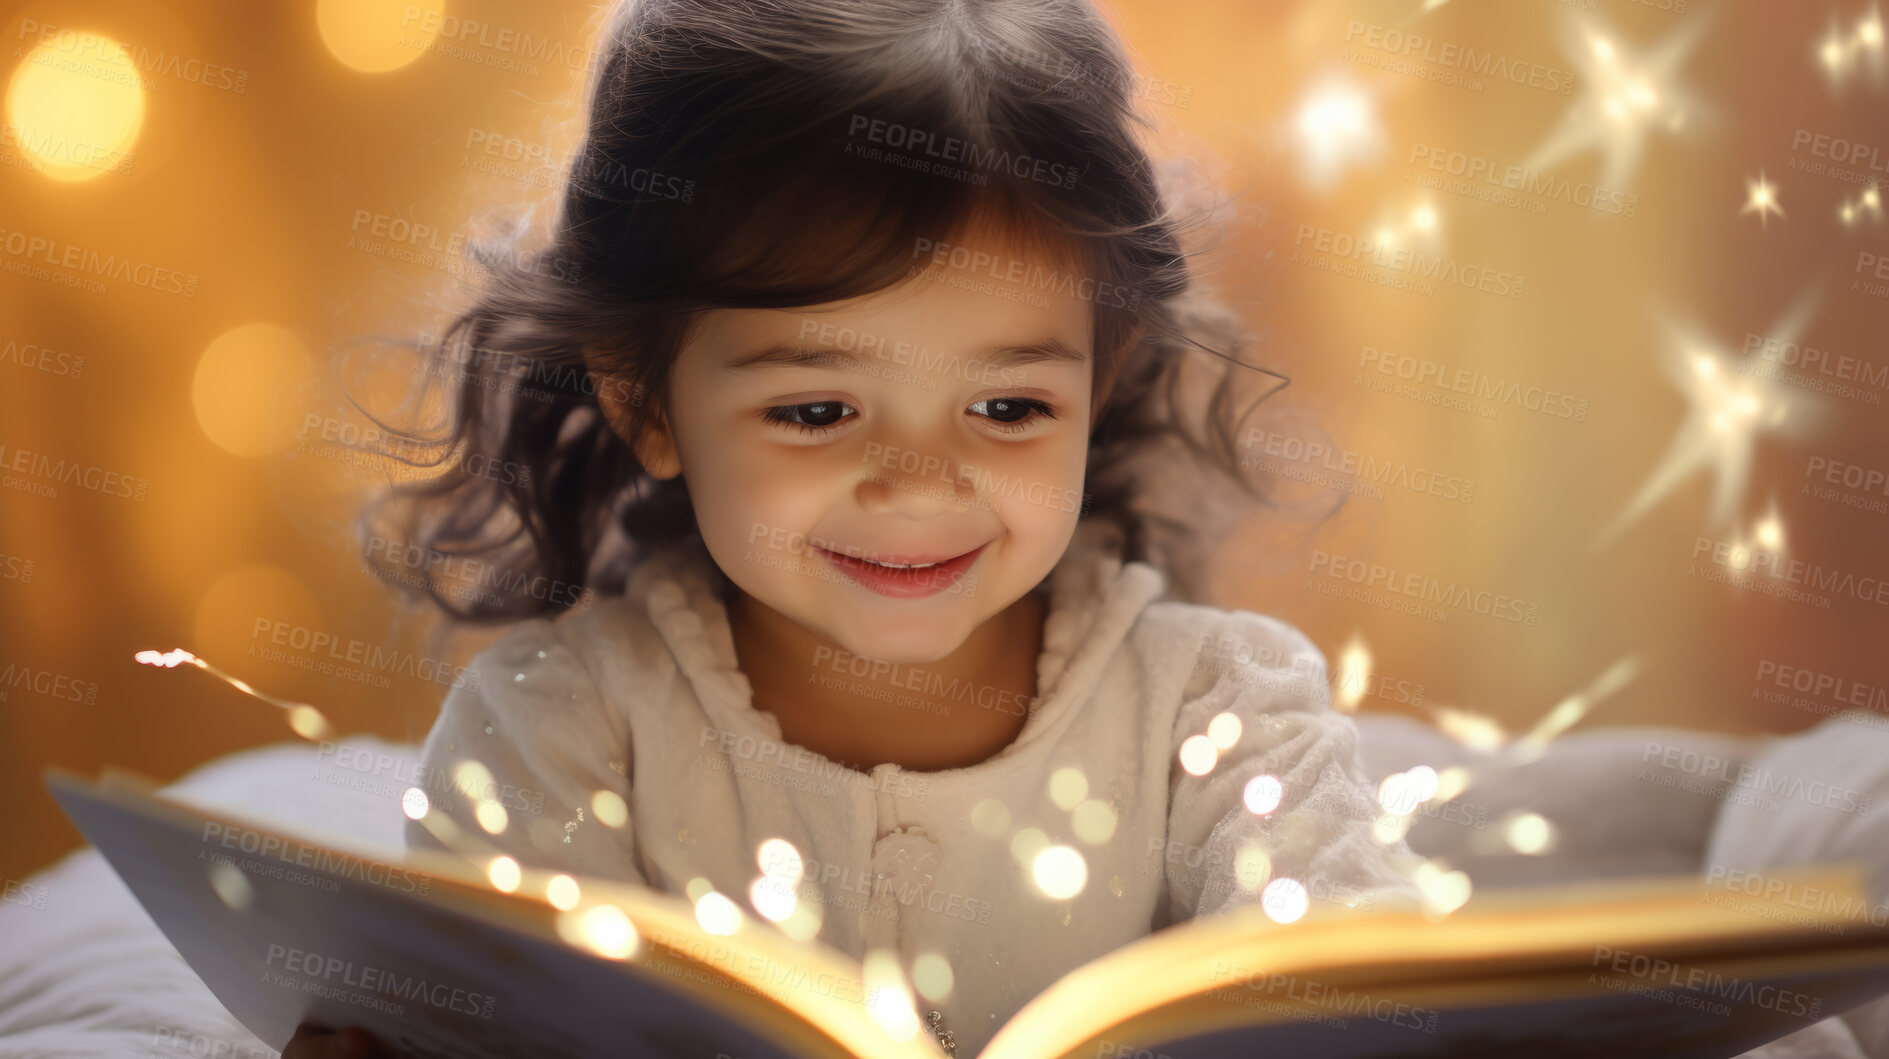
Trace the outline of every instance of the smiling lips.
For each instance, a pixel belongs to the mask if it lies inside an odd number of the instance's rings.
[[[920,556],[901,556],[872,560],[844,555],[824,548],[815,547],[827,560],[856,584],[885,596],[896,598],[917,598],[929,596],[954,586],[982,552],[984,544],[970,551],[950,558],[928,558]]]

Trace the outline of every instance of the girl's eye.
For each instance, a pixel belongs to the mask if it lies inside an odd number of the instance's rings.
[[[797,427],[805,433],[816,434],[826,432],[846,416],[844,411],[850,407],[839,401],[822,401],[784,406],[777,406],[766,409],[762,417],[764,421]]]
[[[1056,419],[1055,411],[1043,401],[1027,398],[1006,397],[986,399],[972,404],[968,410],[991,420],[993,426],[1006,432],[1017,432],[1025,429],[1039,418]]]
[[[858,412],[840,401],[822,401],[766,408],[762,416],[765,421],[794,427],[807,434],[822,434],[834,429],[841,421]],[[1028,398],[992,398],[973,403],[966,411],[987,418],[995,428],[1005,432],[1021,432],[1038,419],[1056,419],[1055,411],[1046,402]]]

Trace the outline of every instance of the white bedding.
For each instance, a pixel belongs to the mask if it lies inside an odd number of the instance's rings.
[[[1814,826],[1797,827],[1791,816],[1723,810],[1725,790],[1684,798],[1644,776],[1649,748],[1676,745],[1728,759],[1815,771],[1834,761],[1850,787],[1889,799],[1889,732],[1833,719],[1814,731],[1784,740],[1748,740],[1673,729],[1601,728],[1565,736],[1541,762],[1514,770],[1480,765],[1474,754],[1423,725],[1396,717],[1360,716],[1362,756],[1373,778],[1416,764],[1469,766],[1478,778],[1455,811],[1419,817],[1410,835],[1412,847],[1465,868],[1481,888],[1700,869],[1705,862],[1757,866],[1815,859],[1822,855],[1872,857],[1879,884],[1889,888],[1889,805],[1870,822],[1811,806],[1799,813]],[[0,1057],[186,1056],[264,1059],[279,1054],[235,1023],[199,982],[95,851],[88,847],[38,874],[0,906]],[[347,738],[348,764],[370,769],[351,784],[336,755],[296,742],[234,754],[205,766],[168,789],[182,799],[291,829],[336,833],[398,849],[403,835],[394,776],[410,775],[417,748],[359,736]],[[1889,1000],[1857,1010],[1865,1049],[1843,1019],[1832,1017],[1746,1055],[1750,1059],[1889,1059]],[[1515,808],[1539,812],[1557,826],[1558,846],[1541,857],[1522,857],[1486,847],[1497,819]]]

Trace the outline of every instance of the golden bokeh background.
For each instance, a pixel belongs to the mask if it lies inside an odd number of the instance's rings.
[[[1249,454],[1280,472],[1287,511],[1253,520],[1213,563],[1216,599],[1299,624],[1329,655],[1343,704],[1431,716],[1449,706],[1522,731],[1607,673],[1578,724],[1677,724],[1733,732],[1801,730],[1841,704],[1889,710],[1889,490],[1889,264],[1889,230],[1874,180],[1889,179],[1889,106],[1880,15],[1867,3],[1490,0],[1118,0],[1112,11],[1148,79],[1141,85],[1162,146],[1235,195],[1205,279],[1259,336],[1253,354],[1294,381],[1257,413]],[[80,841],[42,787],[42,769],[121,766],[165,780],[235,749],[291,738],[283,713],[202,674],[138,665],[136,651],[185,647],[270,695],[318,704],[337,729],[418,741],[457,671],[495,631],[446,639],[363,570],[350,525],[357,490],[392,472],[346,448],[362,423],[330,413],[336,364],[373,335],[420,335],[475,275],[464,254],[472,236],[521,214],[547,218],[599,12],[586,3],[311,0],[258,4],[32,3],[5,16],[0,183],[0,711],[0,878],[19,879]]]

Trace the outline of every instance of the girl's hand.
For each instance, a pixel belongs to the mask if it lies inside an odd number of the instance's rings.
[[[334,1031],[306,1021],[298,1026],[294,1035],[281,1053],[281,1059],[385,1059],[389,1055],[369,1033],[355,1026]]]

